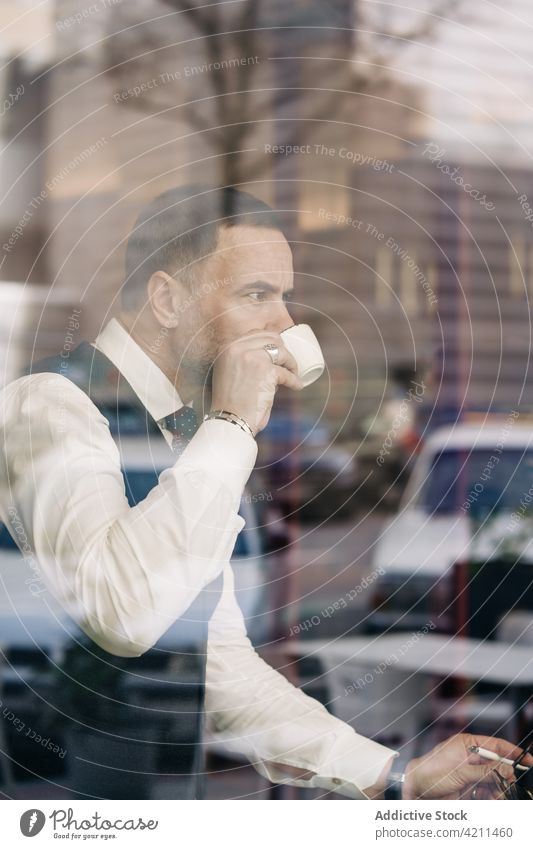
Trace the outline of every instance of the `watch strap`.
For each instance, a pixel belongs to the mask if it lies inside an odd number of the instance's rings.
[[[393,761],[385,782],[385,786],[383,796],[385,800],[403,800],[403,788],[405,781],[405,770],[410,758],[405,752],[397,754]]]

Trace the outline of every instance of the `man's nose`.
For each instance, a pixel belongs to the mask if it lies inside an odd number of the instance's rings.
[[[294,321],[291,316],[285,301],[279,301],[272,305],[272,310],[265,329],[274,332],[279,333],[294,325]]]

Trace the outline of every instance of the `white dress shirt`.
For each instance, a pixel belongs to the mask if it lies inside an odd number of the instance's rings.
[[[244,620],[235,598],[230,559],[237,535],[246,522],[238,514],[242,493],[257,458],[256,440],[233,424],[218,419],[203,422],[175,464],[161,473],[159,481],[144,500],[130,508],[126,498],[119,451],[109,429],[109,423],[85,393],[63,374],[35,373],[15,380],[0,392],[0,424],[3,446],[0,458],[0,519],[9,527],[9,510],[16,510],[48,588],[77,623],[102,648],[119,656],[140,656],[187,610],[198,592],[223,571],[224,589],[209,625],[206,679],[206,716],[209,729],[222,735],[230,749],[245,752],[259,772],[274,782],[333,790],[354,798],[365,798],[363,789],[376,781],[387,760],[398,753],[362,736],[292,684],[258,656],[246,634]],[[182,405],[177,390],[117,319],[111,319],[93,343],[116,365],[153,418],[159,421]],[[293,779],[282,771],[284,763],[313,773],[311,780]],[[171,444],[172,435],[161,425],[165,438]]]

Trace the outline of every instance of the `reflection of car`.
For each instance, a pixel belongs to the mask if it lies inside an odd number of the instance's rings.
[[[431,619],[446,629],[452,626],[452,568],[457,561],[485,560],[509,552],[516,535],[509,520],[530,489],[533,478],[533,431],[530,424],[503,420],[482,425],[464,423],[438,429],[427,440],[414,467],[397,514],[384,526],[374,551],[374,568],[377,572],[367,624],[372,629],[421,627]],[[533,546],[531,537],[516,553],[525,562],[533,560]]]
[[[74,304],[72,291],[58,289],[41,284],[2,280],[0,291],[0,384],[5,385],[19,376],[21,367],[27,362],[28,352],[34,350],[54,348],[58,339],[64,339],[66,327],[72,328],[78,321],[72,311]]]
[[[286,509],[312,515],[326,511],[330,515],[345,502],[349,502],[356,485],[356,465],[353,451],[334,442],[334,437],[326,425],[306,415],[274,412],[265,428],[258,437],[259,450],[258,457],[258,466],[273,489],[276,503]]]
[[[67,747],[65,736],[66,728],[59,711],[51,706],[59,704],[62,695],[58,688],[55,663],[62,665],[66,649],[71,650],[78,640],[85,641],[80,629],[48,591],[35,558],[23,557],[5,526],[0,525],[0,578],[3,590],[0,596],[0,643],[7,662],[2,665],[0,657],[0,703],[6,711],[0,719],[0,775],[2,771],[2,753],[6,747],[12,757],[21,765],[25,764],[39,776],[56,775],[63,768],[72,768],[71,742]],[[260,616],[267,582],[263,573],[264,566],[253,500],[242,497],[240,512],[246,523],[237,538],[232,559],[237,599],[248,623],[250,637],[262,630],[265,617]],[[142,656],[146,676],[138,681],[134,702],[157,706],[164,698],[171,709],[161,713],[161,734],[168,734],[167,741],[179,734],[179,714],[172,710],[172,701],[183,697],[173,673],[173,657],[187,639],[186,627],[182,622],[178,638],[172,625],[154,647]],[[149,444],[141,438],[127,436],[119,442],[129,504],[145,497],[157,482],[160,473],[168,464],[168,450],[162,442]],[[43,739],[48,737],[68,752],[65,763],[52,753],[28,740],[20,732],[21,727],[38,729]],[[8,721],[12,713],[18,724]],[[18,766],[14,771],[22,778],[22,772]]]

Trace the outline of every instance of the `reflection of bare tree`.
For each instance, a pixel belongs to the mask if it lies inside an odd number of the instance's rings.
[[[464,0],[438,0],[405,28],[381,25],[373,30],[356,3],[357,21],[353,19],[353,0],[335,0],[331,8],[325,9],[322,0],[312,0],[294,5],[261,0],[243,0],[237,3],[204,4],[198,0],[161,0],[162,5],[177,13],[130,25],[125,3],[113,11],[113,34],[107,41],[106,67],[116,86],[123,89],[160,73],[167,56],[165,40],[178,34],[181,50],[193,48],[196,62],[216,67],[229,58],[262,55],[262,63],[236,65],[221,72],[204,74],[179,93],[178,102],[163,88],[155,89],[145,96],[126,99],[121,106],[172,121],[183,120],[194,130],[205,135],[219,159],[222,182],[230,184],[261,175],[266,161],[264,155],[242,155],[259,120],[278,117],[282,113],[305,120],[285,121],[277,128],[276,143],[299,144],[312,141],[313,132],[321,120],[353,117],[354,95],[374,91],[389,81],[394,64],[413,43],[428,42],[443,22],[464,6]],[[270,76],[266,81],[262,67],[268,58],[280,55],[279,64],[283,69],[273,83]],[[358,31],[365,31],[365,62],[358,63]],[[351,26],[356,27],[355,45],[347,45],[346,34]],[[284,56],[288,47],[300,55],[291,61]],[[313,27],[314,21],[324,21],[324,28]]]
[[[214,146],[223,156],[223,184],[233,184],[246,177],[239,170],[239,151],[245,147],[247,137],[254,126],[253,118],[257,113],[257,102],[251,103],[253,87],[250,78],[255,66],[239,65],[227,72],[210,74],[214,98],[213,103],[215,129],[213,139]],[[260,0],[247,0],[242,6],[228,44],[226,36],[218,36],[225,31],[220,9],[215,6],[205,9],[181,0],[163,0],[166,4],[183,13],[201,36],[207,63],[215,65],[222,62],[229,52],[236,56],[256,56],[259,50],[257,26]],[[202,128],[203,121],[197,108],[190,104],[187,108],[187,115],[192,127]]]
[[[199,75],[197,80],[188,81],[186,96],[177,103],[158,88],[148,97],[131,98],[124,103],[125,107],[174,121],[178,118],[198,132],[208,134],[209,144],[221,156],[222,180],[230,185],[242,177],[242,162],[239,153],[245,146],[259,114],[267,115],[271,94],[254,90],[255,66],[251,64],[226,65],[228,58],[256,56],[261,52],[259,48],[260,33],[257,29],[260,0],[245,0],[233,15],[229,27],[225,5],[202,7],[186,2],[167,2],[179,14],[168,27],[185,40],[183,24],[187,24],[189,55],[192,44],[196,64],[216,67],[223,65],[224,71]],[[160,28],[147,24],[139,26],[124,25],[122,10],[116,11],[113,22],[114,34],[108,42],[107,69],[118,89],[126,89],[139,80],[146,80],[161,73],[164,60],[160,57],[166,43]],[[247,171],[257,169],[258,162],[247,161]]]
[[[368,34],[370,43],[365,68],[357,65],[358,56],[356,51],[352,79],[353,90],[362,92],[385,81],[404,52],[414,45],[430,42],[441,24],[454,19],[455,13],[460,12],[466,7],[465,0],[437,0],[432,6],[406,27],[383,26]],[[368,23],[363,14],[357,24],[364,30]]]

